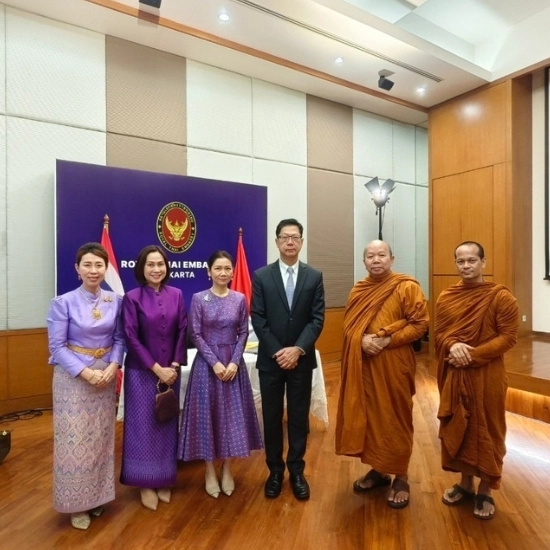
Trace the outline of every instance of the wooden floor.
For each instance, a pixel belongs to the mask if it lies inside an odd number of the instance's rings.
[[[203,486],[203,466],[199,463],[182,464],[179,469],[178,486],[169,505],[161,503],[156,513],[141,507],[137,490],[117,484],[117,498],[100,518],[93,520],[89,531],[78,531],[70,527],[68,517],[55,512],[52,507],[52,423],[51,411],[36,419],[0,425],[0,429],[14,427],[12,451],[0,466],[0,546],[3,550],[82,549],[156,550],[171,549],[247,550],[328,549],[426,550],[451,549],[502,550],[550,550],[550,425],[508,414],[508,452],[502,489],[496,496],[497,516],[491,521],[481,521],[473,517],[471,506],[448,508],[441,503],[441,492],[456,481],[456,477],[440,470],[436,414],[438,398],[435,380],[427,374],[426,356],[420,355],[414,413],[416,434],[410,472],[411,505],[403,510],[392,510],[385,503],[385,490],[366,496],[356,496],[351,490],[351,483],[366,471],[357,459],[336,456],[333,451],[334,423],[339,382],[339,364],[327,364],[324,369],[329,402],[330,425],[328,429],[312,421],[307,458],[306,475],[311,485],[312,497],[307,503],[295,501],[286,480],[281,498],[267,501],[262,494],[266,473],[263,455],[259,453],[235,463],[236,491],[230,499],[222,494],[217,501],[206,495]],[[120,467],[121,424],[117,424],[117,467]]]
[[[535,333],[532,335],[520,337],[516,346],[506,354],[506,367],[509,372],[526,375],[546,380],[550,380],[550,334]]]

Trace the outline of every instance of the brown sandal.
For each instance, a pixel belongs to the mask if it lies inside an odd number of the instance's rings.
[[[493,519],[496,511],[494,499],[491,496],[483,494],[476,494],[475,499],[476,503],[474,509],[474,516],[481,520],[489,520]],[[493,512],[487,516],[483,516],[479,515],[480,514],[475,512],[483,510],[483,504],[485,501],[489,503],[493,506]]]
[[[410,487],[407,482],[397,478],[394,478],[392,485],[392,488],[394,492],[394,498],[397,493],[401,492],[405,492],[409,494],[409,498],[407,500],[400,502],[395,502],[392,500],[387,500],[388,506],[395,509],[401,509],[406,507],[409,505],[410,497]]]
[[[371,469],[365,476],[357,480],[353,484],[353,488],[354,492],[358,493],[362,493],[370,491],[380,487],[388,486],[391,482],[391,478],[387,474],[383,474],[373,469]],[[372,485],[365,487],[362,486],[361,483],[365,483],[371,481]]]
[[[465,502],[469,501],[475,498],[476,495],[475,492],[470,492],[468,491],[457,483],[452,487],[452,491],[448,492],[448,496],[452,498],[456,497],[460,495],[462,497],[453,501],[447,500],[444,493],[442,497],[442,501],[445,505],[450,506],[458,506]]]

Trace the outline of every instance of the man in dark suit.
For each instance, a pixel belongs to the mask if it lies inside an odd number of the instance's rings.
[[[288,439],[289,446],[286,460],[294,495],[299,500],[309,499],[310,492],[304,473],[312,381],[312,370],[316,368],[315,345],[323,327],[325,306],[322,273],[299,261],[299,254],[303,244],[303,227],[296,219],[286,219],[279,223],[276,230],[276,245],[280,254],[279,260],[254,272],[251,308],[252,324],[259,341],[257,364],[262,401],[266,462],[270,472],[264,488],[266,497],[275,498],[280,495],[286,462],[283,459],[283,419],[285,388],[287,397]]]

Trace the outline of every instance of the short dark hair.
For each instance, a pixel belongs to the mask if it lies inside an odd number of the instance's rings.
[[[156,245],[148,245],[141,250],[138,256],[134,269],[134,276],[138,284],[143,285],[147,285],[147,280],[145,279],[144,270],[148,255],[155,252],[160,253],[163,258],[166,265],[166,274],[160,284],[162,287],[166,284],[170,277],[170,270],[167,256],[164,250],[160,247]]]
[[[476,246],[478,250],[478,255],[481,260],[485,259],[485,254],[484,249],[480,243],[473,241],[466,241],[459,244],[455,249],[454,254],[455,260],[456,258],[456,252],[459,247],[467,245],[470,246]]]
[[[277,226],[276,231],[276,237],[278,237],[283,227],[288,226],[296,226],[299,228],[300,236],[301,238],[303,235],[303,228],[302,224],[295,219],[291,218],[289,219],[285,219],[281,220]]]
[[[90,242],[83,245],[77,250],[76,257],[76,264],[79,265],[81,261],[83,256],[90,253],[104,260],[106,267],[108,266],[109,262],[108,258],[108,254],[106,250],[100,243],[94,242]]]
[[[227,252],[223,250],[218,250],[211,254],[207,261],[208,269],[211,269],[216,260],[224,258],[229,260],[231,263],[232,267],[234,267],[234,262],[232,256]]]

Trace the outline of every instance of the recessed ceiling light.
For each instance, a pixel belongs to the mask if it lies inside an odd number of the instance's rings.
[[[226,22],[230,20],[230,15],[225,12],[223,12],[218,15],[220,16],[218,16],[221,21]]]
[[[344,60],[344,58],[339,56],[334,59],[334,63],[339,65],[343,64]]]
[[[426,87],[424,86],[420,86],[422,87],[418,87],[416,91],[419,95],[424,95],[426,91]]]

